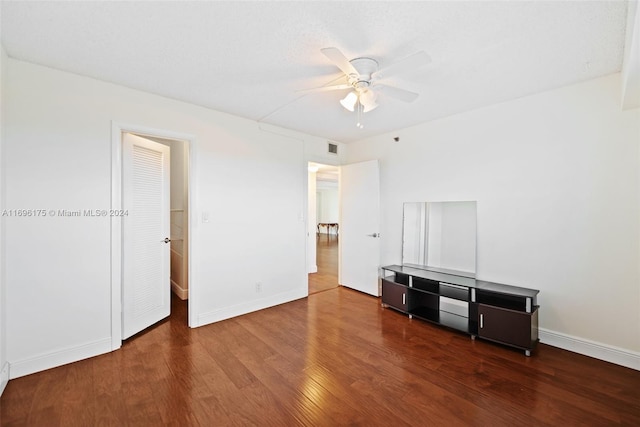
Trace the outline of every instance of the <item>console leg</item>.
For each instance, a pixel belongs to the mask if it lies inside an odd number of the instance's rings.
[[[530,357],[531,355],[531,351],[529,350],[525,350],[525,356]]]

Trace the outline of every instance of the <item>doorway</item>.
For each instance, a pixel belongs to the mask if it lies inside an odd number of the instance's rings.
[[[195,137],[188,135],[141,127],[112,123],[112,210],[124,211],[124,197],[127,193],[125,186],[129,185],[129,177],[122,172],[126,170],[124,163],[126,135],[132,135],[139,140],[146,141],[159,147],[164,146],[169,152],[170,165],[166,166],[170,172],[169,195],[170,202],[161,211],[168,218],[167,239],[161,240],[167,243],[169,267],[166,276],[162,275],[165,285],[159,285],[166,293],[165,302],[175,307],[175,302],[180,301],[185,309],[178,310],[176,314],[184,316],[180,321],[188,321],[190,326],[194,324],[192,320],[195,315],[190,304],[187,305],[187,299],[194,301],[193,283],[189,283],[189,274],[193,252],[189,250],[193,244],[190,226],[190,214],[194,201],[189,184],[194,174],[193,165],[190,156],[194,149]],[[126,300],[127,284],[124,279],[131,252],[123,250],[127,247],[126,219],[122,217],[111,217],[112,233],[112,350],[121,347],[122,339],[126,336],[124,330],[125,321],[122,314],[126,311]]]
[[[339,167],[312,162],[308,163],[309,176],[309,202],[308,207],[309,229],[308,290],[309,295],[338,287],[339,233],[339,217],[340,213],[339,194]]]
[[[170,221],[170,276],[171,290],[174,295],[181,300],[188,300],[189,289],[188,284],[188,216],[189,212],[188,207],[189,180],[188,173],[188,147],[186,142],[181,140],[138,135],[169,147],[170,151],[170,211],[169,215]]]

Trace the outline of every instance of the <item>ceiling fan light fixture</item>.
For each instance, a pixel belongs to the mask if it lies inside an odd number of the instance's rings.
[[[353,91],[348,94],[341,101],[340,99],[340,104],[346,109],[352,112],[355,110],[355,106],[358,101],[358,97],[357,92]]]
[[[356,112],[356,127],[363,130],[363,114],[378,108],[377,95],[379,91],[384,91],[386,96],[394,98],[407,103],[415,101],[419,94],[403,89],[387,85],[381,81],[393,75],[403,73],[425,65],[431,62],[431,58],[423,50],[401,60],[393,62],[380,68],[378,61],[369,57],[359,57],[349,60],[337,47],[321,48],[322,53],[338,68],[345,74],[341,77],[343,83],[300,91],[301,93],[320,92],[349,89],[350,91],[344,98],[339,101],[344,108],[351,112]]]
[[[359,100],[363,107],[363,113],[366,113],[378,107],[378,105],[376,102],[376,93],[371,90],[365,90],[360,93]]]
[[[374,109],[378,107],[378,104],[374,102],[375,103],[364,106],[363,111],[363,113],[366,113],[373,110]]]

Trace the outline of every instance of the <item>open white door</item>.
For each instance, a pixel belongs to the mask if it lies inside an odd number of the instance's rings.
[[[378,283],[378,273],[380,253],[379,226],[380,205],[379,196],[379,171],[378,160],[364,162],[341,166],[340,183],[340,204],[341,208],[340,231],[340,284],[347,287],[376,296],[380,295]]]
[[[170,315],[170,246],[169,242],[170,222],[170,147],[131,134],[125,133],[123,137],[123,212],[123,285],[122,338],[125,339]]]

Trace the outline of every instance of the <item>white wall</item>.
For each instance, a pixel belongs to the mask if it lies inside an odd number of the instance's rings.
[[[401,262],[402,204],[406,201],[478,200],[477,275],[480,279],[539,289],[541,340],[640,369],[640,291],[639,262],[640,200],[639,181],[640,109],[622,111],[620,107],[620,75],[616,74],[431,122],[389,134],[352,143],[347,146],[347,163],[380,158],[382,222],[382,264]]]
[[[624,58],[622,70],[622,104],[623,108],[636,108],[640,106],[640,12],[637,1],[628,2],[627,11],[627,18],[624,48]]]
[[[198,203],[191,215],[193,239],[191,243],[190,310],[195,310],[196,326],[307,296],[305,260],[307,193],[307,160],[338,161],[336,157],[326,155],[326,141],[165,98],[15,60],[9,58],[5,147],[6,165],[6,207],[16,209],[102,209],[110,207],[111,135],[112,121],[197,136],[192,157],[198,168],[191,186]],[[48,216],[35,218],[8,218],[6,233],[8,322],[7,345],[12,378],[104,352],[111,349],[110,266],[110,225],[106,218],[65,218]],[[209,212],[210,223],[201,223],[202,212]],[[260,281],[262,292],[255,291]]]
[[[4,218],[0,216],[0,396],[3,392],[8,380],[9,371],[9,366],[7,362],[6,325],[6,311],[7,307],[6,300],[5,259],[5,251],[4,247],[5,237],[4,229],[5,225]],[[4,187],[5,183],[4,174],[4,159],[2,153],[4,151],[5,137],[5,121],[4,117],[6,113],[4,100],[6,88],[5,80],[7,75],[6,66],[8,59],[0,40],[0,212],[5,208],[4,198],[5,192]]]
[[[320,183],[317,192],[320,196],[318,202],[318,215],[317,222],[322,223],[339,223],[339,195],[337,187],[337,183],[326,184]],[[326,233],[328,229],[324,228],[320,228],[321,233]],[[330,233],[335,235],[335,229],[331,229]]]

